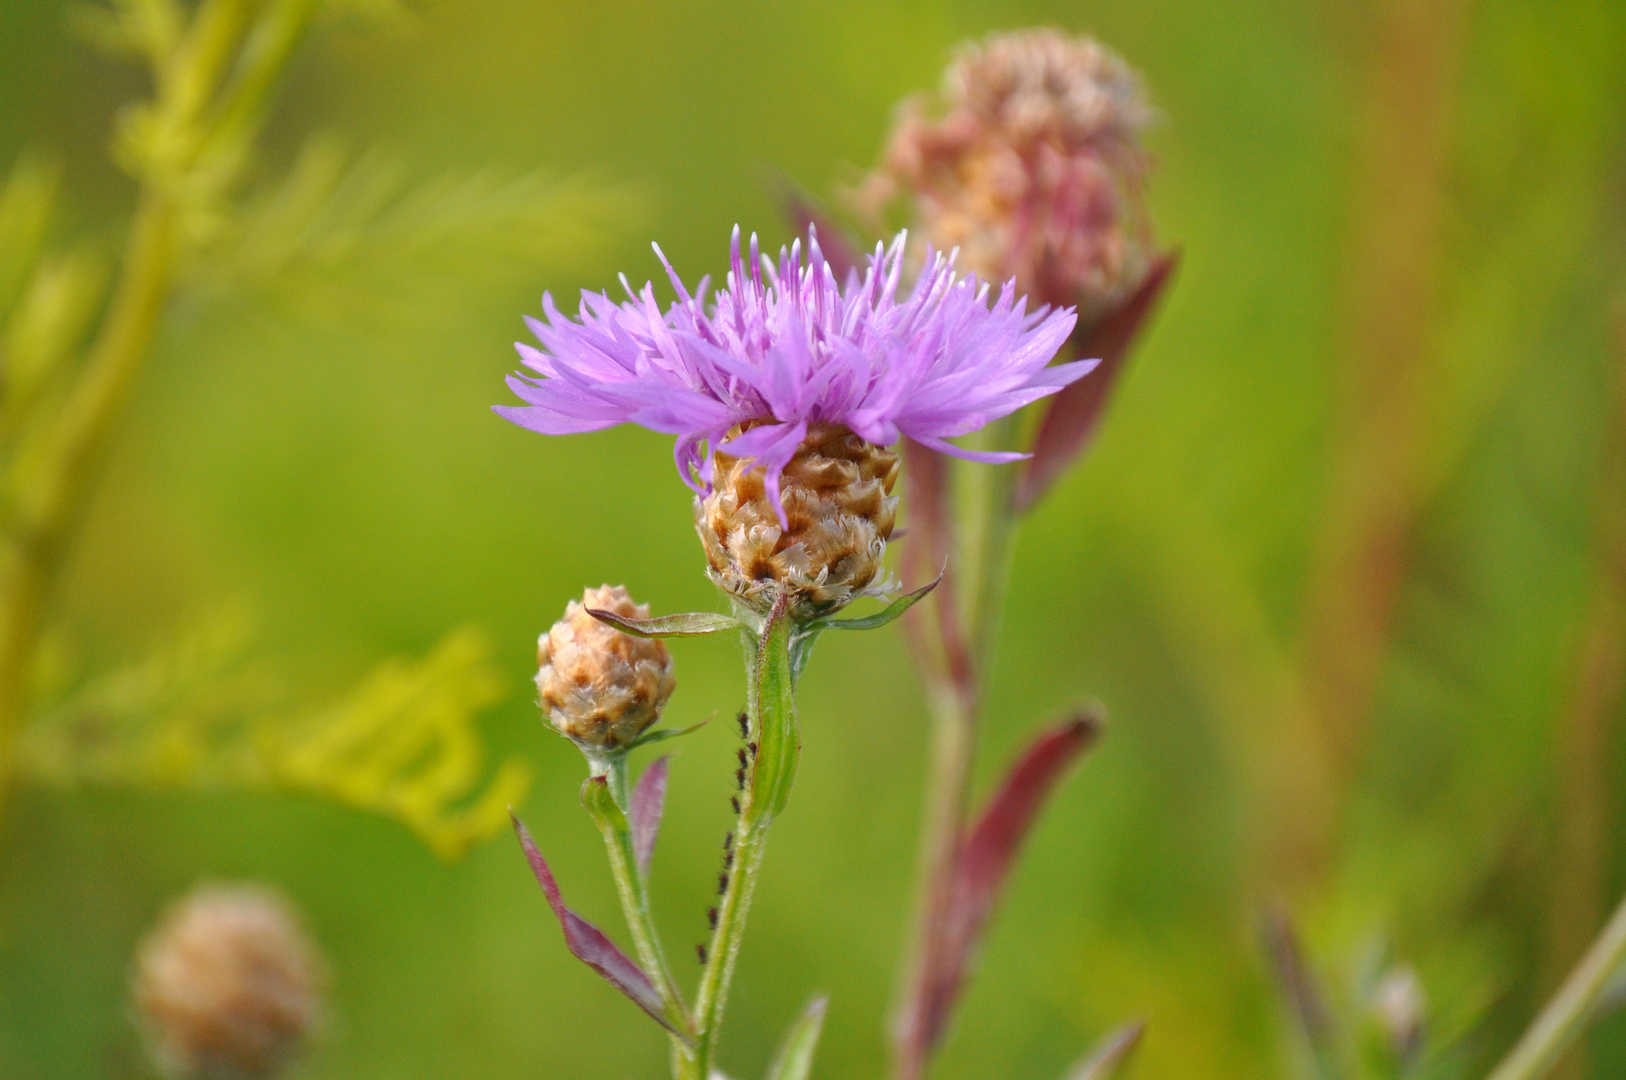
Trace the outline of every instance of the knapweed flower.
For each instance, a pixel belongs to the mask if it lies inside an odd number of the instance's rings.
[[[591,608],[633,618],[649,618],[648,606],[635,604],[623,586],[585,589],[581,601],[569,601],[564,616],[539,638],[537,686],[541,705],[550,723],[593,758],[623,750],[656,721],[675,688],[672,660],[660,640],[637,638],[614,629],[589,614]]]
[[[875,251],[864,272],[839,283],[810,234],[805,262],[799,240],[774,263],[760,256],[753,236],[747,263],[735,229],[726,284],[708,304],[704,280],[692,295],[661,255],[678,299],[663,313],[649,284],[620,304],[601,294],[584,293],[578,318],[566,318],[545,295],[546,321],[527,319],[542,347],[517,346],[532,375],[511,375],[509,385],[527,404],[496,409],[513,422],[548,435],[587,431],[629,422],[676,436],[675,456],[680,473],[696,492],[696,518],[715,581],[745,604],[763,611],[773,589],[791,590],[801,614],[827,613],[872,585],[893,523],[896,461],[884,448],[906,436],[949,454],[991,462],[1010,461],[1021,454],[965,451],[949,442],[1060,388],[1089,372],[1091,360],[1048,366],[1074,325],[1071,310],[1029,310],[1008,281],[995,299],[976,276],[956,276],[952,258],[929,253],[912,290],[899,298],[905,237]]]
[[[181,900],[140,948],[134,975],[134,1005],[160,1073],[173,1080],[254,1080],[277,1075],[304,1045],[320,1020],[323,965],[286,902],[274,893],[256,886],[201,885]]]
[[[940,99],[913,98],[904,103],[880,165],[855,194],[860,208],[875,215],[900,192],[911,201],[911,217],[938,248],[958,247],[964,267],[993,279],[1015,278],[1019,292],[1044,303],[1075,305],[1086,323],[1116,305],[1141,279],[1149,258],[1149,229],[1142,194],[1148,160],[1139,137],[1152,116],[1135,71],[1097,42],[1045,29],[993,35],[962,50],[948,69]]]

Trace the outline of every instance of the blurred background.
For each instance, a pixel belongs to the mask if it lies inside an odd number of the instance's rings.
[[[545,170],[567,188],[557,242],[533,258],[468,256],[430,288],[359,276],[323,304],[256,295],[175,311],[124,419],[52,614],[69,669],[115,669],[229,608],[257,626],[254,654],[279,701],[339,698],[385,656],[424,656],[454,626],[482,628],[503,690],[481,717],[487,773],[518,760],[535,774],[519,810],[546,848],[575,908],[620,935],[614,895],[592,826],[575,804],[581,757],[540,725],[530,694],[536,636],[586,584],[622,583],[661,613],[716,607],[666,438],[635,429],[548,440],[491,415],[538,296],[655,277],[654,238],[688,280],[722,271],[732,225],[787,241],[771,192],[776,172],[831,200],[876,158],[899,98],[934,86],[955,45],[991,30],[1039,24],[1096,35],[1141,70],[1157,108],[1150,207],[1160,241],[1183,252],[1179,275],[1118,389],[1099,440],[1025,528],[993,674],[983,773],[992,776],[1036,728],[1085,696],[1107,704],[1110,731],[1034,833],[938,1072],[943,1078],[1054,1078],[1109,1026],[1146,1017],[1138,1078],[1281,1077],[1297,1068],[1257,931],[1267,905],[1285,902],[1331,995],[1350,997],[1375,965],[1410,964],[1468,1073],[1482,1072],[1522,1029],[1626,886],[1620,555],[1626,538],[1626,6],[1604,0],[676,3],[431,0],[403,21],[326,27],[297,56],[263,142],[267,172],[285,171],[313,129],[385,151],[412,173]],[[274,882],[302,908],[333,969],[333,1019],[303,1078],[624,1077],[660,1075],[665,1038],[566,952],[512,840],[499,832],[448,862],[399,822],[298,793],[24,780],[0,837],[0,1072],[17,1078],[139,1075],[127,1000],[132,950],[168,902],[199,878]],[[927,716],[895,628],[863,638],[825,639],[804,680],[801,786],[773,841],[725,1032],[721,1061],[733,1076],[760,1075],[784,1026],[813,991],[833,993],[818,1076],[880,1076],[893,969],[909,914]],[[62,234],[116,246],[133,190],[106,153],[114,114],[145,82],[73,38],[63,3],[11,0],[0,6],[0,165],[39,149],[64,165]],[[722,723],[678,744],[655,878],[657,916],[676,955],[702,939],[731,786],[733,735]],[[678,641],[674,725],[739,708],[742,689],[732,644]],[[1626,1074],[1626,1020],[1594,1031],[1590,1075]]]

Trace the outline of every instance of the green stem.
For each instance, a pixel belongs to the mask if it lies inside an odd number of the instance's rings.
[[[606,762],[604,774],[609,792],[620,814],[594,814],[604,839],[620,902],[641,964],[650,976],[670,1016],[687,1020],[688,1013],[670,971],[650,907],[647,880],[638,868],[634,843],[627,817],[631,810],[626,759],[623,753]],[[674,1033],[671,1038],[674,1061],[689,1048]]]
[[[1613,977],[1626,962],[1626,898],[1620,905],[1566,981],[1501,1064],[1490,1075],[1489,1080],[1539,1080],[1558,1062],[1571,1043],[1593,1019],[1599,1001]]]
[[[172,282],[176,242],[175,212],[166,198],[149,191],[143,196],[133,223],[124,266],[108,313],[84,367],[49,439],[37,451],[13,463],[17,504],[6,553],[3,608],[0,612],[0,799],[11,780],[15,740],[27,710],[28,685],[46,605],[54,585],[67,538],[80,513],[96,461],[104,447],[112,422],[149,353]]]
[[[696,1049],[687,1071],[676,1072],[677,1080],[709,1080],[719,1029],[743,937],[747,917],[760,872],[768,828],[785,803],[795,771],[797,738],[790,659],[789,597],[780,596],[759,637],[746,634],[748,731],[757,748],[750,783],[744,788],[741,812],[734,834],[732,857],[704,970],[695,1011]]]

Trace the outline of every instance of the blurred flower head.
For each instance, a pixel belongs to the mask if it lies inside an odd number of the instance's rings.
[[[537,686],[540,702],[551,725],[593,757],[625,749],[656,721],[675,688],[672,659],[661,641],[634,637],[612,628],[591,615],[590,608],[639,619],[649,618],[648,606],[634,603],[622,585],[585,589],[581,600],[568,603],[564,616],[539,638]]]
[[[134,1005],[160,1073],[173,1080],[253,1080],[277,1075],[304,1046],[321,1019],[324,966],[285,899],[258,886],[199,885],[171,909],[139,949],[134,977]]]
[[[881,163],[856,194],[860,208],[875,216],[900,193],[910,202],[910,215],[938,249],[958,248],[965,268],[991,279],[1014,278],[1019,293],[1051,305],[1074,305],[1087,323],[1122,300],[1143,274],[1149,258],[1149,227],[1141,192],[1148,161],[1139,137],[1152,116],[1136,72],[1098,42],[1046,29],[994,35],[962,49],[948,69],[939,98],[912,97],[903,104]]]
[[[628,422],[677,436],[675,454],[680,473],[702,496],[711,491],[719,467],[713,453],[761,467],[763,493],[782,531],[791,531],[780,476],[814,428],[840,426],[870,444],[885,446],[905,435],[945,453],[1000,462],[1022,455],[963,451],[947,442],[1063,387],[1087,373],[1093,361],[1047,366],[1074,326],[1072,311],[1044,309],[1029,313],[1009,282],[991,305],[988,287],[974,276],[958,277],[951,260],[927,251],[926,264],[909,296],[898,300],[904,237],[873,253],[865,272],[839,284],[810,234],[805,262],[799,240],[774,262],[759,256],[754,235],[746,260],[735,228],[726,285],[708,305],[704,280],[692,295],[666,263],[678,299],[663,314],[650,284],[618,305],[602,294],[584,293],[577,320],[562,315],[548,295],[542,300],[547,321],[527,320],[543,347],[516,346],[533,375],[513,374],[508,384],[527,404],[496,409],[514,423],[549,435],[588,431]]]

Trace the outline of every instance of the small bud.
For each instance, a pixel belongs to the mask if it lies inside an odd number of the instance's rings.
[[[704,944],[697,944],[695,947],[698,960],[703,967],[708,961],[708,957],[707,950]]]
[[[564,617],[539,639],[536,683],[544,712],[554,728],[577,743],[591,757],[622,750],[657,721],[675,686],[671,657],[661,641],[630,636],[595,619],[587,609],[606,610],[631,618],[648,619],[649,608],[633,602],[622,586],[585,590],[581,601],[568,603]]]
[[[736,815],[741,814],[741,808],[739,800],[737,796],[731,797],[730,804],[733,811]]]
[[[902,109],[879,168],[855,194],[860,207],[875,217],[900,191],[910,202],[916,229],[939,250],[960,249],[959,267],[995,281],[1016,278],[1018,293],[1055,306],[1076,305],[1083,326],[1115,307],[1136,285],[1149,263],[1150,233],[1142,192],[1149,162],[1139,136],[1152,117],[1136,73],[1114,54],[1090,38],[1073,38],[1047,29],[993,35],[962,50],[947,71],[939,101],[909,100]]]
[[[749,722],[747,713],[741,711],[737,716],[737,721],[742,739],[749,737]]]
[[[764,468],[718,452],[714,457],[713,491],[694,500],[696,525],[708,559],[710,576],[718,586],[758,614],[767,614],[777,589],[792,593],[794,618],[807,619],[830,614],[873,588],[882,572],[882,559],[895,522],[898,500],[890,494],[899,472],[897,453],[869,443],[842,426],[819,424],[812,427],[781,475],[781,499],[787,523],[782,525],[765,489]],[[749,734],[742,722],[742,738]]]
[[[196,888],[173,908],[139,949],[133,980],[134,1007],[160,1073],[171,1080],[255,1080],[276,1076],[301,1050],[320,1021],[323,965],[285,900],[259,887],[206,885]]]
[[[1426,1008],[1426,997],[1420,980],[1412,967],[1401,965],[1391,969],[1382,977],[1371,992],[1370,1006],[1383,1028],[1397,1057],[1404,1059],[1411,1057],[1420,1044]]]
[[[710,930],[716,931],[719,916],[719,912],[716,907],[712,907],[707,911],[708,926]]]

